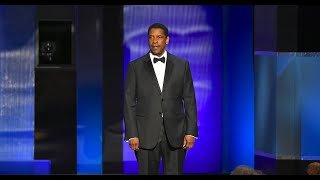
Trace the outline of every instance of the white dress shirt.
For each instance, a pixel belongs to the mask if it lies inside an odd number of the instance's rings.
[[[167,58],[167,51],[165,51],[162,56],[159,57],[152,54],[151,52],[149,53],[152,64],[156,75],[161,92],[162,92],[163,88],[163,85],[165,73]],[[165,63],[163,63],[159,61],[156,63],[155,64],[153,60],[156,56],[156,58],[160,58],[164,57],[165,59]]]

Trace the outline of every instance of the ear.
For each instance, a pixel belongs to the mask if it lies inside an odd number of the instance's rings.
[[[167,36],[166,41],[166,45],[170,44],[169,43],[169,38],[170,40],[169,36]]]

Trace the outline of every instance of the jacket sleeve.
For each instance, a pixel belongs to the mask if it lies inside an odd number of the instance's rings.
[[[137,126],[135,115],[136,115],[136,78],[134,68],[131,62],[128,65],[126,76],[124,94],[124,113],[125,131],[125,135],[124,140],[129,140],[129,139],[134,137],[138,137]]]
[[[193,82],[190,67],[188,60],[185,66],[184,83],[183,94],[184,106],[186,115],[187,125],[186,131],[186,135],[191,135],[195,137],[198,137],[197,112],[196,100]]]

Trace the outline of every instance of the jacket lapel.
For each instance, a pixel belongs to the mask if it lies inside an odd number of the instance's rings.
[[[165,73],[163,88],[162,92],[164,92],[170,79],[172,72],[173,66],[174,66],[172,57],[170,53],[168,51],[167,54],[167,59]]]
[[[144,61],[144,66],[147,72],[149,78],[152,82],[152,83],[155,87],[157,90],[160,95],[161,93],[161,91],[158,83],[157,78],[155,74],[154,67],[153,69],[152,63],[150,59],[149,53],[148,52],[145,56]]]

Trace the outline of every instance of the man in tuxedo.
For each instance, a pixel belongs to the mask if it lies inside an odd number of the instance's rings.
[[[189,62],[166,51],[166,46],[169,42],[168,29],[163,24],[155,23],[148,28],[148,35],[150,51],[145,55],[129,63],[128,65],[125,84],[124,105],[125,140],[129,142],[130,148],[134,150],[138,162],[139,170],[139,174],[159,174],[160,159],[162,158],[164,174],[182,174],[183,168],[183,163],[186,155],[186,151],[194,146],[195,140],[198,136],[197,115],[196,101],[192,77]]]

